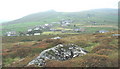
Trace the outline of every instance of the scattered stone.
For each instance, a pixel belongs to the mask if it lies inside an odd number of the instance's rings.
[[[88,52],[82,48],[77,45],[71,44],[66,44],[64,45],[60,44],[56,46],[45,50],[41,52],[39,56],[34,59],[30,62],[29,62],[27,66],[33,65],[44,66],[45,64],[45,60],[49,60],[47,59],[52,60],[56,60],[63,61],[74,58],[75,57],[81,56],[87,54]]]
[[[53,39],[61,39],[61,37],[57,36],[59,37],[50,38]]]

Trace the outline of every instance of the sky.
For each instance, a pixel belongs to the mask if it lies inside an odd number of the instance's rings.
[[[7,20],[14,20],[20,18],[29,14],[35,13],[37,12],[41,12],[53,9],[54,10],[60,12],[73,12],[87,10],[91,9],[106,8],[117,8],[118,6],[118,1],[120,0],[0,0],[0,20],[4,21]]]

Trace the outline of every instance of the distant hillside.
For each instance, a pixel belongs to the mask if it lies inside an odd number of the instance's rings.
[[[50,21],[52,19],[53,20],[54,19],[58,19],[56,17],[62,14],[60,13],[59,13],[53,10],[49,10],[51,11],[42,12],[31,14],[16,20],[8,22],[9,23],[5,23],[5,25],[8,24],[6,25],[11,24],[24,23],[35,22],[39,22]],[[4,24],[3,23],[3,25],[4,25]]]
[[[92,24],[89,22],[96,22],[98,24],[114,25],[117,26],[118,24],[118,13],[117,9],[113,9],[105,8],[103,9],[95,9],[86,11],[78,12],[57,12],[53,10],[45,11],[47,12],[42,12],[31,14],[16,20],[5,23],[3,23],[3,33],[10,31],[14,31],[13,30],[18,32],[19,31],[26,31],[27,29],[38,25],[49,24],[56,22],[60,22],[62,20],[70,19],[74,21],[74,24],[90,25]]]
[[[69,18],[72,19],[81,20],[81,18],[84,19],[88,16],[92,16],[90,17],[94,16],[96,18],[105,19],[105,18],[109,20],[113,19],[111,20],[114,21],[112,20],[116,21],[117,19],[117,15],[116,17],[117,13],[117,9],[111,9],[105,8],[107,9],[96,9],[87,11],[77,12],[57,12],[53,10],[48,10],[50,11],[36,13],[29,15],[26,16],[16,20],[8,22],[9,23],[4,23],[7,24],[13,24],[22,23],[37,22],[44,22],[45,21],[46,22],[57,21],[61,19],[65,19]]]

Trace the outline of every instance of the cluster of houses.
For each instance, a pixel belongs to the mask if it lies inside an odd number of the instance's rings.
[[[44,30],[38,27],[37,27],[33,29],[28,29],[26,33],[20,32],[18,33],[14,31],[7,32],[6,35],[7,36],[30,36],[37,35],[41,35],[43,31]],[[81,32],[85,32],[85,29],[83,28],[78,28],[80,29],[75,29],[67,30],[55,29],[51,29],[48,31],[55,31],[53,32],[60,31],[62,33],[67,33],[72,31],[73,32],[77,32],[77,33]],[[110,31],[105,30],[98,30],[100,31],[96,31],[96,33],[106,33]]]
[[[84,32],[86,30],[84,28],[81,28],[77,29],[72,29],[76,32]]]
[[[95,21],[90,21],[92,20],[88,21],[87,22],[87,23],[91,23],[93,25],[106,25],[103,23],[98,23]],[[105,20],[104,19],[104,21],[105,21]]]
[[[70,19],[65,19],[67,20],[64,19],[59,22],[62,24],[69,23],[73,23],[74,21]]]
[[[60,20],[59,22],[53,22],[50,24],[38,25],[32,28],[30,28],[25,32],[20,32],[12,31],[6,32],[6,36],[28,36],[37,35],[41,35],[42,32],[48,31],[52,32],[50,31],[54,32],[52,31],[56,32],[58,31],[62,33],[76,32],[74,33],[78,32],[77,33],[81,32],[85,32],[86,30],[83,28],[78,28],[75,26],[74,25],[74,29],[60,29],[54,28],[56,24],[57,25],[64,28],[71,25],[71,23],[75,22],[74,21],[70,19],[62,19],[64,20]],[[110,32],[105,30],[101,30],[96,32],[103,33]],[[92,21],[92,23],[96,24],[96,22]],[[75,27],[76,27],[76,28],[75,29]]]
[[[106,33],[110,31],[105,30],[98,30],[100,31],[96,31],[96,33]]]
[[[52,26],[52,24],[46,24],[42,25],[36,26],[34,28],[30,29],[28,29],[26,34],[27,36],[36,35],[41,35],[42,32],[46,29],[50,29]]]
[[[9,31],[11,32],[6,32],[6,36],[18,36],[15,34],[18,34],[14,31]]]
[[[50,23],[52,24],[47,24],[36,26],[33,28],[28,29],[26,32],[20,32],[12,31],[6,32],[6,36],[25,36],[23,35],[29,36],[36,35],[40,35],[42,32],[47,30],[48,31],[63,31],[59,29],[52,29],[53,25],[56,24],[61,24],[59,25],[64,26],[71,25],[69,24],[73,22],[74,21],[69,19],[67,20],[62,20],[58,22]]]
[[[6,36],[22,36],[26,35],[26,36],[39,35],[43,32],[44,29],[48,29],[53,25],[51,24],[43,24],[45,25],[36,26],[33,28],[28,29],[26,32],[20,32],[12,31],[6,32]]]
[[[61,20],[60,22],[61,26],[68,26],[75,21],[72,21],[74,20],[68,19],[66,20]]]

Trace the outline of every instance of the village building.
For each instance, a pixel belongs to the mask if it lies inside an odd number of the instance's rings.
[[[11,32],[7,32],[6,35],[9,36],[17,36],[17,33],[14,31],[9,31]]]
[[[49,29],[49,31],[55,31],[53,32],[58,31],[63,31],[60,29]]]
[[[49,26],[49,24],[45,24],[45,26]]]
[[[32,31],[30,31],[26,33],[26,36],[32,36],[33,35]]]
[[[30,28],[29,31],[25,34],[28,36],[36,35],[40,35],[42,33],[42,29],[39,28],[41,27],[35,27],[35,28],[31,30]]]
[[[42,33],[34,33],[34,35],[40,35]]]
[[[105,30],[100,30],[96,32],[101,33],[106,33],[110,31]]]
[[[69,26],[71,24],[69,23],[65,23],[61,24],[61,26]]]
[[[32,29],[28,29],[28,33],[30,31],[32,31]]]
[[[73,29],[73,31],[78,32],[84,32],[86,30],[82,28],[78,29]]]
[[[50,29],[50,31],[55,31],[57,29]]]
[[[69,19],[65,20],[61,20],[60,23],[62,24],[69,23],[73,23],[73,20]]]
[[[35,28],[33,29],[35,30],[39,30],[41,28],[37,27]]]

